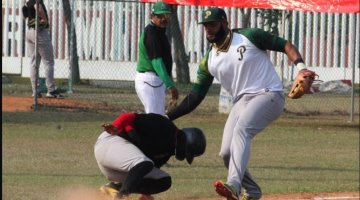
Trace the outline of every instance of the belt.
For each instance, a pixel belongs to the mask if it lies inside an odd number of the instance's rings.
[[[152,71],[138,71],[138,73],[150,73],[155,75],[158,76],[156,72]]]
[[[154,73],[156,72],[150,71],[137,71],[140,73],[146,73],[147,72]]]

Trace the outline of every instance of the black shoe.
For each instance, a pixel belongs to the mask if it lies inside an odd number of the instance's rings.
[[[37,93],[37,98],[42,98],[42,97],[41,93]],[[35,94],[32,94],[32,97],[35,97]]]
[[[63,99],[64,97],[62,94],[54,92],[48,92],[46,95],[47,98],[54,98]]]

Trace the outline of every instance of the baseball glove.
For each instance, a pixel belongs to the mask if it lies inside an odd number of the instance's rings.
[[[309,93],[311,86],[316,76],[318,76],[314,71],[303,69],[298,74],[295,80],[294,81],[290,91],[288,94],[288,97],[292,99],[297,99],[303,96],[304,94]]]

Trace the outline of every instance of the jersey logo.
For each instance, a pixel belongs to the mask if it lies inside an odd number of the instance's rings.
[[[237,52],[239,53],[239,57],[238,59],[240,62],[243,58],[243,56],[244,52],[245,54],[246,48],[245,46],[241,46],[237,48]]]

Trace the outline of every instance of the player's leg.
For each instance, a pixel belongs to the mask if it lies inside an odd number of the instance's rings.
[[[166,191],[167,190],[171,187],[171,178],[169,174],[165,172],[158,168],[153,168],[151,172],[146,175],[142,180],[139,186],[135,191],[134,189],[134,193],[146,194],[148,195],[155,194]]]
[[[262,195],[261,189],[259,185],[256,183],[254,179],[251,175],[248,169],[246,169],[243,179],[241,184],[244,189],[244,194],[242,195],[249,197],[253,197],[257,199],[260,199]]]
[[[29,55],[30,59],[29,63],[30,69],[30,78],[32,90],[33,93],[31,94],[34,96],[36,92],[36,87],[35,83],[36,79],[36,61],[35,42],[35,30],[30,28],[26,36],[27,46],[27,51]]]
[[[233,135],[235,124],[236,126],[237,118],[240,111],[244,109],[245,103],[245,102],[240,99],[236,104],[234,104],[230,112],[223,130],[222,142],[220,151],[219,156],[223,159],[225,167],[227,168],[229,167],[230,153],[230,147]]]
[[[230,112],[224,128],[223,136],[222,141],[220,153],[221,158],[222,158],[227,169],[229,168],[230,154],[231,141],[233,140],[234,128],[235,127],[238,120],[239,114],[242,110],[244,110],[247,102],[244,97],[244,99],[239,99],[233,106]],[[237,199],[240,193],[240,186],[236,187],[233,186],[227,183],[223,183],[222,181],[218,180],[214,182],[214,185],[215,191],[220,195],[225,197],[228,199]]]
[[[154,113],[164,115],[165,113],[165,102],[166,98],[165,87],[163,83],[159,77],[154,73],[146,72],[148,73],[137,73],[137,74],[135,78],[135,86],[136,92],[140,100],[144,106],[144,108],[146,113]]]
[[[54,59],[53,46],[52,46],[50,34],[48,29],[44,29],[46,30],[39,31],[38,43],[39,45],[39,53],[42,59],[42,61],[45,67],[45,75],[47,90],[48,90],[47,94],[52,94],[54,93],[56,88],[55,84],[54,75]]]
[[[103,132],[100,136],[95,145],[94,149],[95,157],[102,173],[111,181],[123,182],[125,177],[120,175],[123,173],[114,173],[114,171],[121,172],[129,172],[133,167],[142,162],[148,161],[152,162],[149,158],[144,155],[137,147],[128,141],[121,137],[117,136],[113,136],[107,133],[108,132]]]
[[[151,195],[163,192],[167,190],[171,187],[171,178],[169,174],[163,171],[158,168],[153,168],[152,163],[146,162],[141,162],[131,169],[128,173],[124,173],[116,171],[112,172],[112,174],[117,174],[117,176],[121,176],[124,181],[119,184],[111,183],[107,185],[112,185],[112,188],[108,189],[103,192],[109,194],[111,190],[115,187],[118,194],[114,196],[122,195],[126,195],[131,193],[135,193],[142,194],[141,199],[152,199]],[[106,185],[102,187],[106,187]]]
[[[237,122],[234,128],[234,132],[230,147],[230,151],[231,155],[229,163],[228,177],[227,182],[228,183],[236,188],[241,188],[241,184],[245,173],[250,156],[251,140],[252,142],[253,137],[257,134],[267,126],[273,121],[279,117],[283,110],[284,104],[284,98],[282,92],[266,92],[268,93],[256,94],[252,94],[246,95],[241,99],[246,102],[246,106],[243,110],[239,111]]]
[[[129,171],[139,164],[146,163],[145,170],[139,169],[140,173],[143,173],[141,178],[147,174],[152,169],[153,165],[152,161],[143,154],[138,148],[128,141],[118,136],[112,136],[106,132],[103,132],[99,137],[95,145],[94,150],[95,157],[101,172],[110,181],[117,183],[121,183],[121,188],[111,187],[107,187],[107,185],[111,186],[112,184],[107,184],[100,189],[106,191],[103,193],[109,194],[114,197],[120,195],[120,191],[127,179]],[[149,168],[148,165],[152,165]]]
[[[135,193],[135,191],[138,191],[142,186],[144,176],[150,172],[154,167],[154,165],[152,161],[144,161],[137,164],[130,169],[124,181],[120,190],[120,194],[123,195],[128,195],[132,193]]]

